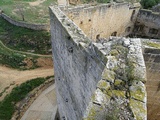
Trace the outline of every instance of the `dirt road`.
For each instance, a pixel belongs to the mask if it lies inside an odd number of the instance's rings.
[[[39,77],[44,77],[51,76],[55,73],[54,72],[52,67],[46,68],[40,68],[32,70],[21,71],[9,68],[4,66],[0,66],[0,93],[7,87],[9,87],[3,95],[3,96],[0,97],[0,100],[2,100],[7,93],[10,92],[15,85],[20,84],[28,80],[33,79]]]

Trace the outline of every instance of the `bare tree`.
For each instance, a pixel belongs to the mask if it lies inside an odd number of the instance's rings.
[[[24,5],[20,4],[18,4],[17,6],[16,4],[17,11],[17,15],[18,13],[21,17],[23,21],[25,21],[24,10]]]

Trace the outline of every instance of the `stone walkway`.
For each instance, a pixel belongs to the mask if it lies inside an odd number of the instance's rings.
[[[39,97],[35,100],[26,112],[21,119],[22,120],[54,120],[56,113],[57,109],[56,96],[55,89],[55,85],[53,85],[51,86],[41,93]]]

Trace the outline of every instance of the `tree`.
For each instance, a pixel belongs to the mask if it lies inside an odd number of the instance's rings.
[[[160,0],[141,0],[141,4],[144,9],[149,9],[158,4],[159,2],[160,4]]]
[[[24,10],[24,6],[22,4],[18,4],[17,6],[16,4],[17,11],[17,15],[18,13],[21,17],[23,21],[25,21]]]

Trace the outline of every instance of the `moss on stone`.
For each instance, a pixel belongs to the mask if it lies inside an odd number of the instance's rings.
[[[113,49],[116,49],[117,50],[119,54],[124,55],[129,52],[126,52],[129,50],[125,47],[121,45],[115,45],[114,44]]]
[[[143,83],[142,82],[138,82],[134,81],[134,83],[131,83],[135,85],[130,86],[129,90],[130,88],[130,94],[131,98],[137,99],[138,100],[146,102],[144,101],[146,96],[146,91],[144,87],[145,87]]]
[[[147,113],[146,105],[147,104],[133,99],[130,99],[130,103],[129,104],[134,116],[136,119],[137,120],[144,120]]]
[[[143,101],[145,96],[145,95],[144,91],[143,91],[139,89],[135,91],[132,91],[130,92],[131,98],[135,98],[135,99]]]
[[[110,84],[104,80],[100,80],[97,85],[97,86],[99,89],[108,90],[110,88]]]
[[[126,92],[125,91],[117,90],[112,90],[112,96],[114,96],[120,98],[126,98],[125,94]]]
[[[95,117],[96,113],[96,111],[94,107],[93,105],[89,112],[89,119],[91,116],[91,118]]]
[[[160,44],[159,43],[151,42],[146,42],[146,46],[147,44],[148,46],[160,49]]]
[[[110,51],[110,54],[113,56],[117,56],[119,54],[117,50],[115,49],[114,49]]]
[[[127,69],[125,70],[127,74],[127,77],[130,82],[136,79],[137,79],[136,76],[135,72],[136,66],[134,62],[131,62],[131,60],[128,60],[127,62],[127,66],[129,66],[125,68]]]
[[[107,69],[106,69],[103,71],[102,78],[103,79],[107,80],[113,83],[115,78],[115,73],[114,72]]]
[[[120,80],[121,79],[116,79],[114,83],[115,86],[124,85],[125,84],[124,81]]]
[[[103,116],[98,116],[102,114],[99,113],[103,113],[104,109],[103,107],[92,104],[91,104],[89,109],[89,113],[88,114],[83,120],[98,120],[96,119]]]

